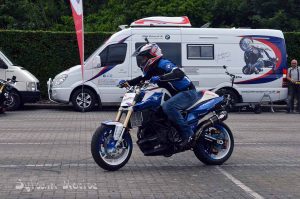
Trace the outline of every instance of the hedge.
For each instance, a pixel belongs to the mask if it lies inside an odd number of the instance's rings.
[[[79,63],[79,59],[76,36],[74,32],[56,32],[34,31],[8,31],[0,30],[0,49],[4,51],[7,56],[14,62],[30,71],[33,74],[40,80],[42,96],[45,100],[47,97],[46,83],[49,77],[53,78],[55,75],[64,70]],[[284,34],[285,35],[288,57],[288,64],[293,58],[300,60],[300,32],[289,32]],[[92,52],[100,46],[112,33],[99,32],[97,33],[85,33],[85,57],[89,56]]]
[[[79,64],[79,54],[77,45],[76,34],[72,32],[56,32],[34,31],[0,31],[0,50],[4,52],[14,63],[25,68],[38,78],[41,86],[42,98],[47,99],[47,87],[46,83],[50,77],[52,78],[59,73],[75,65]],[[99,33],[85,33],[85,56],[86,58],[106,40],[112,33],[108,33],[103,32]]]
[[[300,64],[300,32],[286,32],[288,33],[284,33],[286,45],[288,57],[288,65],[290,65],[290,61],[293,59],[297,59],[298,61],[299,66]]]

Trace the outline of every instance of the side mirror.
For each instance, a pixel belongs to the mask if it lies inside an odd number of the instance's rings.
[[[97,55],[93,58],[92,65],[94,67],[101,67],[101,59],[99,55]]]
[[[16,76],[12,76],[12,79],[15,83],[16,79]]]
[[[225,65],[223,65],[223,68],[226,69],[228,67]]]

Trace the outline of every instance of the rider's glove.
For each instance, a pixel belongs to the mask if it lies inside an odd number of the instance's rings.
[[[128,82],[125,80],[121,80],[118,85],[120,88],[127,87],[129,86]]]
[[[154,84],[158,82],[160,79],[160,77],[158,76],[154,76],[150,79],[150,83],[154,83]]]

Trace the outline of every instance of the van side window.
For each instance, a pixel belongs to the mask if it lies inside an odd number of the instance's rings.
[[[179,67],[183,66],[182,65],[181,54],[181,43],[155,43],[161,48],[162,52],[164,58],[168,59],[174,63]],[[147,43],[136,43],[135,46],[136,49],[142,45],[144,45]],[[137,58],[137,62],[138,66],[140,65],[141,61],[141,60]]]
[[[127,48],[127,44],[125,43],[122,43],[118,44],[113,44],[106,47],[100,54],[101,60],[101,64],[102,66],[113,65],[122,64],[124,61],[126,56]]]
[[[7,66],[5,62],[0,58],[0,68],[5,69],[7,69]]]
[[[188,44],[187,47],[187,59],[196,59],[209,60],[213,60],[214,58],[214,45],[210,44]]]

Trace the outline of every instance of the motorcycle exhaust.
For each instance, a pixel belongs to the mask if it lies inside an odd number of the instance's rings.
[[[201,126],[197,132],[196,132],[194,137],[196,138],[193,140],[197,141],[200,137],[204,129],[208,128],[212,126],[217,123],[221,122],[227,119],[228,115],[229,114],[225,111],[223,111],[218,114],[214,115],[208,119],[200,123]]]

